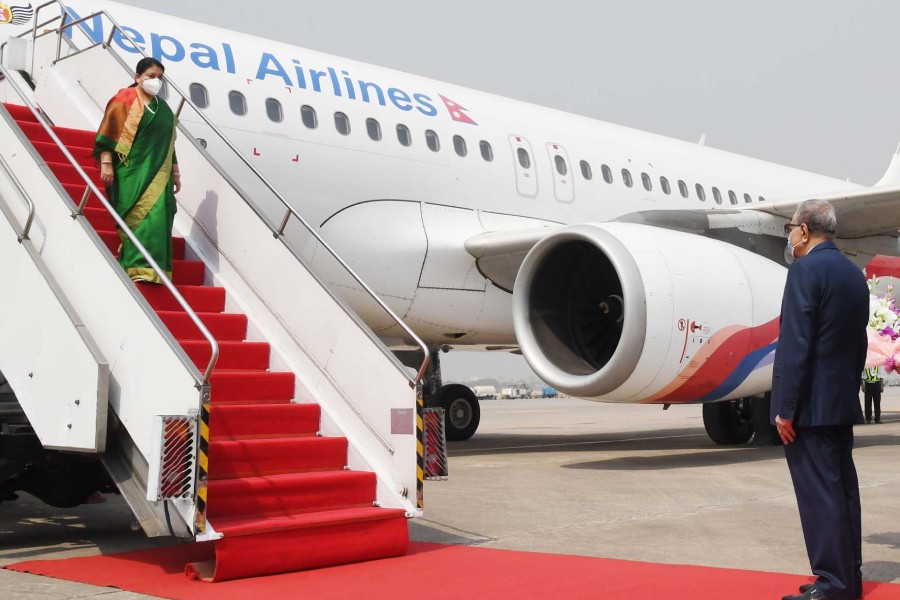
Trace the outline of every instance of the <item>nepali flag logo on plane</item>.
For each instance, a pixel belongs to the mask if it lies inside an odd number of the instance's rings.
[[[476,125],[478,124],[466,114],[467,109],[466,109],[452,100],[440,94],[438,95],[444,103],[451,116],[454,121]]]
[[[30,3],[26,6],[17,5],[11,6],[0,2],[0,25],[10,24],[13,25],[20,25],[28,22],[33,17],[34,11]]]

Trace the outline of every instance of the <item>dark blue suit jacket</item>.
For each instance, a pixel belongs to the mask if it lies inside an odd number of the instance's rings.
[[[776,415],[793,421],[794,426],[800,427],[863,424],[863,417],[858,397],[867,348],[866,326],[869,314],[869,293],[862,271],[841,254],[833,242],[820,242],[805,256],[795,261],[789,269],[783,298],[778,342],[774,362],[772,390],[771,417],[773,423]]]

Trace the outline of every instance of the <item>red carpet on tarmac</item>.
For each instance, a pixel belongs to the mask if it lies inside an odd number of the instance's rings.
[[[811,579],[802,576],[752,571],[649,563],[577,556],[535,553],[452,545],[412,543],[406,556],[300,572],[211,583],[187,579],[184,573],[184,564],[212,559],[214,552],[211,544],[191,544],[104,556],[55,560],[32,561],[9,565],[7,569],[172,599],[215,600],[300,597],[324,600],[343,598],[361,598],[369,600],[427,599],[435,600],[465,597],[484,599],[615,599],[646,600],[664,598],[699,600],[754,600],[779,598]],[[865,583],[865,600],[900,600],[900,585],[874,582]]]

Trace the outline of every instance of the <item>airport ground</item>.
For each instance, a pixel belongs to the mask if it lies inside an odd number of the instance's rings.
[[[450,445],[450,479],[426,484],[426,517],[411,523],[412,539],[499,548],[805,574],[809,572],[794,496],[781,447],[716,447],[705,434],[698,406],[671,407],[597,404],[573,399],[488,400],[482,404],[482,427],[472,440]],[[118,552],[172,542],[168,540],[149,540],[130,529],[131,517],[122,499],[112,496],[106,503],[65,510],[47,508],[29,497],[0,506],[0,565],[22,561]],[[900,520],[896,519],[900,486],[900,388],[888,388],[883,403],[883,424],[857,427],[855,456],[862,494],[864,577],[869,580],[900,582]],[[4,599],[91,598],[130,600],[146,596],[0,570]]]

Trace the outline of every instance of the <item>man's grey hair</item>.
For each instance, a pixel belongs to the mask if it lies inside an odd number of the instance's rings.
[[[798,224],[806,223],[810,233],[831,239],[835,233],[836,225],[836,217],[834,208],[828,201],[817,199],[812,199],[803,202],[797,209],[795,213],[795,222]]]

